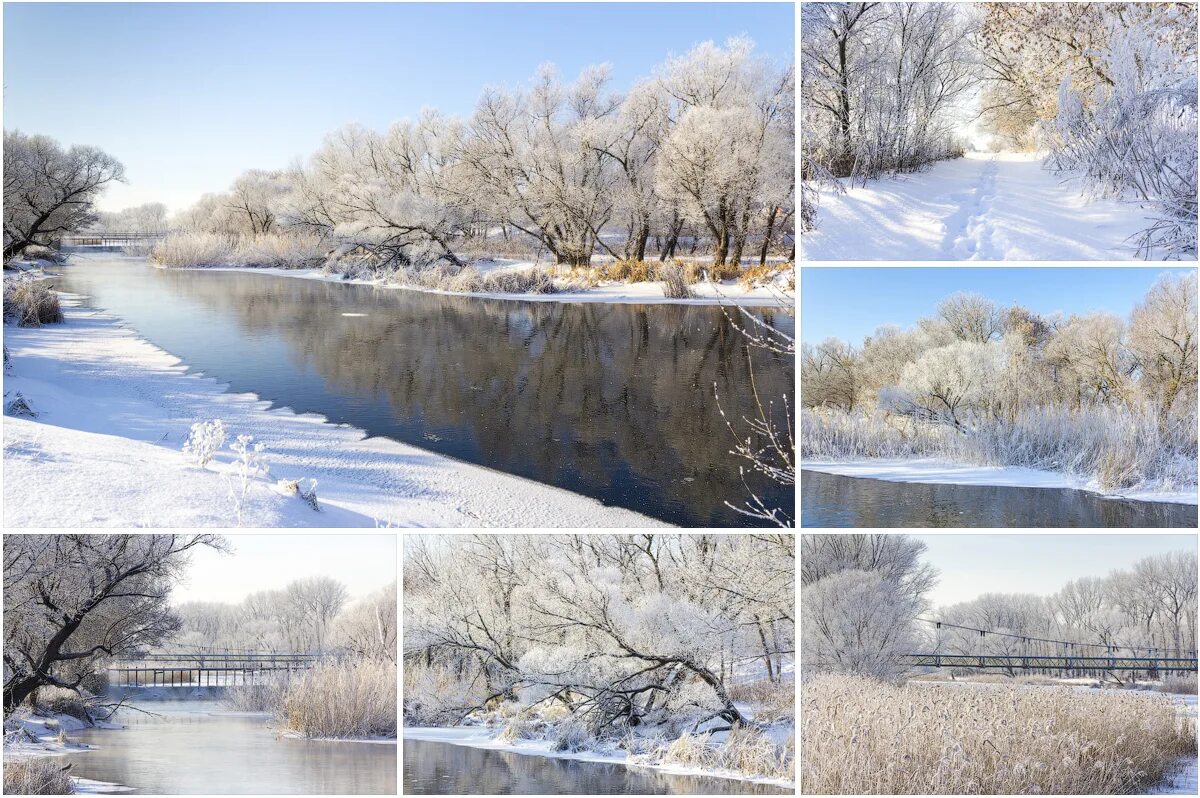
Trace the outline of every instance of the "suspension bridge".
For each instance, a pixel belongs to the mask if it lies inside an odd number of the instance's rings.
[[[226,686],[249,685],[259,683],[272,674],[280,672],[290,673],[308,669],[320,658],[320,654],[288,652],[230,652],[199,651],[195,652],[168,652],[113,659],[107,669],[110,686]]]
[[[915,667],[991,669],[1035,671],[1096,672],[1143,672],[1152,678],[1162,675],[1197,672],[1197,650],[1124,645],[1115,643],[1081,643],[970,627],[933,619],[917,618],[916,620],[930,625],[935,633],[933,651],[903,654],[901,658],[903,664]]]

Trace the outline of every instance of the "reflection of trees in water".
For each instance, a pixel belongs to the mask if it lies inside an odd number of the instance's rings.
[[[773,787],[741,781],[670,774],[651,769],[612,764],[592,763],[479,749],[443,743],[405,740],[404,794],[440,793],[450,794],[783,794],[788,791]]]
[[[449,438],[466,432],[471,441],[449,441],[440,449],[570,489],[581,490],[628,505],[665,508],[653,513],[666,517],[686,506],[693,522],[743,523],[722,501],[740,498],[744,491],[713,396],[715,382],[731,419],[752,413],[745,342],[717,308],[674,305],[643,306],[596,303],[540,303],[487,300],[241,274],[156,271],[173,289],[210,306],[232,310],[245,330],[284,332],[298,366],[311,367],[340,392],[387,399],[400,419],[421,419],[422,427]],[[760,392],[766,397],[792,396],[795,364],[756,349],[750,352]],[[750,485],[770,497],[780,488],[757,478]],[[785,326],[793,324],[781,311],[770,311]],[[789,490],[780,505],[795,506]]]

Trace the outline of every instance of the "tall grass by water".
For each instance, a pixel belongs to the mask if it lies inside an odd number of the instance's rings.
[[[806,794],[1109,794],[1138,793],[1165,778],[1180,756],[1196,753],[1196,723],[1181,716],[1170,697],[1141,692],[1094,692],[1056,687],[967,686],[915,684],[897,687],[858,676],[820,676],[802,684],[801,791]]]
[[[8,795],[62,795],[74,793],[73,783],[65,770],[70,766],[57,758],[42,758],[15,760],[5,757],[3,769],[3,794]]]
[[[63,322],[64,317],[61,308],[58,295],[46,281],[21,276],[4,279],[3,308],[4,319],[23,327],[35,327],[47,324]]]
[[[1197,443],[1195,418],[1174,418],[1165,430],[1160,430],[1152,413],[1123,408],[1093,408],[1081,413],[1059,408],[1041,408],[1025,411],[1012,421],[978,418],[964,431],[885,412],[848,412],[828,409],[808,409],[801,412],[801,459],[838,461],[880,458],[936,458],[969,464],[1025,467],[1065,473],[1081,478],[1103,490],[1138,488],[1169,491],[1190,489],[1196,485]]]

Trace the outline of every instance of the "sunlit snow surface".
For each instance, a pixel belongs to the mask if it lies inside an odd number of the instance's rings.
[[[1139,258],[1133,236],[1150,225],[1151,212],[1135,203],[1084,197],[1080,183],[1045,169],[1043,161],[1031,156],[1004,154],[997,156],[972,153],[968,157],[936,163],[926,171],[870,181],[839,194],[822,187],[816,229],[801,236],[802,260],[1126,260]]]
[[[1062,473],[1012,466],[978,466],[959,464],[933,459],[880,459],[846,462],[802,461],[802,469],[843,476],[880,479],[885,481],[936,484],[1002,486],[1007,487],[1060,488],[1084,490],[1104,495],[1113,495],[1100,490],[1084,481]],[[1128,491],[1120,493],[1118,498],[1190,504],[1197,504],[1197,490],[1178,492]]]

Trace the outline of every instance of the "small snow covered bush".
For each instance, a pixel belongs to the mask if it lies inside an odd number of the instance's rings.
[[[38,414],[33,408],[28,399],[18,391],[13,398],[5,403],[4,410],[5,414],[16,417],[32,418],[36,418]]]
[[[222,420],[217,419],[209,421],[193,423],[188,437],[183,446],[184,453],[190,456],[195,463],[202,468],[206,467],[226,440],[227,434]]]
[[[520,269],[508,269],[490,272],[483,277],[482,291],[496,293],[512,293],[551,294],[556,293],[557,289],[553,280],[545,270],[534,267]]]
[[[192,232],[176,232],[168,235],[151,249],[150,256],[153,261],[164,266],[180,268],[191,268],[229,265],[238,243],[232,236],[212,233]]]
[[[1188,676],[1170,676],[1164,679],[1160,685],[1155,688],[1159,691],[1167,693],[1196,695],[1198,688],[1198,682],[1196,674]]]
[[[37,327],[45,324],[62,323],[64,319],[58,295],[46,281],[25,276],[6,278],[4,282],[3,302],[4,320],[22,327]]]

